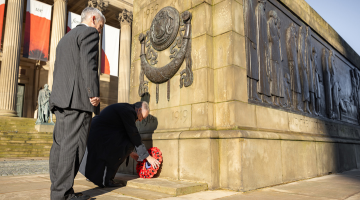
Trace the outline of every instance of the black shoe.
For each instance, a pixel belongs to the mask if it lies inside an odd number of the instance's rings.
[[[105,182],[105,187],[120,187],[121,185],[114,182],[114,180],[109,180],[106,184]]]
[[[75,193],[75,197],[74,195],[70,200],[87,200],[91,198],[89,195],[85,195],[81,193]]]

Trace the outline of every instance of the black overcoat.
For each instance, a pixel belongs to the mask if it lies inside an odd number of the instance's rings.
[[[137,115],[135,109],[136,104],[118,103],[109,106],[102,110],[101,113],[93,118],[87,143],[87,151],[88,151],[85,168],[85,176],[91,181],[98,185],[102,185],[105,166],[109,164],[114,164],[128,156],[135,147],[139,157],[139,161],[141,161],[149,155],[145,147],[142,143],[141,138],[135,123],[137,119]],[[138,107],[141,107],[141,101]]]

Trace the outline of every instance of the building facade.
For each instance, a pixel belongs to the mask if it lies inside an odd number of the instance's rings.
[[[6,0],[5,4],[3,26],[3,36],[1,45],[0,62],[0,116],[15,116],[33,118],[36,114],[38,93],[47,83],[51,91],[52,83],[52,74],[56,57],[55,53],[57,45],[61,38],[66,34],[68,13],[71,12],[80,15],[83,9],[89,6],[98,8],[106,17],[106,24],[120,30],[118,65],[118,70],[119,76],[114,76],[99,72],[100,76],[100,85],[101,109],[112,103],[128,101],[130,65],[131,34],[132,18],[133,0],[112,0],[108,1],[96,0],[92,0],[88,1],[84,0],[77,1],[57,0],[41,0],[40,2],[45,3],[52,6],[51,24],[48,61],[43,61],[30,59],[23,56],[24,46],[24,39],[26,23],[26,10],[27,0]],[[101,53],[99,55],[99,68],[101,63]],[[98,46],[101,52],[101,38]],[[118,87],[119,83],[122,86]]]

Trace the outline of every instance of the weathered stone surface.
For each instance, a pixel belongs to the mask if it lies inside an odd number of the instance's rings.
[[[205,2],[210,5],[212,4],[212,0],[192,0],[192,7],[194,7],[204,2]]]
[[[232,65],[231,66],[220,68],[215,70],[215,101],[218,102],[222,102],[232,100],[238,100],[243,102],[247,102],[248,99],[247,94],[247,85],[246,70],[240,67],[239,67]]]
[[[224,34],[214,37],[214,42],[213,40],[214,48],[214,69],[219,68],[227,66],[233,65],[245,68],[246,59],[245,46],[245,38],[237,33],[233,31],[231,31]]]
[[[244,35],[244,27],[243,10],[243,6],[236,1],[234,0],[228,0],[224,1],[214,5],[213,18],[214,29],[213,33],[215,37],[216,36],[225,33],[229,31],[233,31],[241,35]]]
[[[239,138],[233,139],[219,139],[219,146],[220,168],[220,188],[228,189],[236,191],[242,191],[243,186],[242,183],[242,151],[243,139]]]
[[[170,99],[168,102],[167,95],[167,82],[159,85],[159,101],[157,104],[156,99],[156,84],[152,83],[149,83],[149,91],[151,95],[150,98],[150,108],[153,109],[161,109],[166,108],[179,106],[180,104],[180,92],[181,90],[179,86],[180,75],[176,74],[171,80],[170,78]]]
[[[143,25],[142,27],[143,19],[143,12],[137,12],[139,13],[135,13],[133,16],[132,31],[132,35],[136,36],[136,35],[140,34],[143,30]]]
[[[208,184],[209,189],[214,189],[219,187],[219,172],[218,141],[209,139],[186,139],[182,140],[179,140],[179,155],[181,155],[179,158],[179,171],[180,179],[186,180],[190,180],[209,183]],[[202,155],[200,156],[194,156],[195,151],[197,155]]]
[[[132,37],[132,41],[131,54],[131,65],[133,65],[133,62],[137,60],[140,60],[141,46],[141,45],[138,38],[139,38],[138,35],[136,35]],[[131,76],[134,76],[134,74],[132,71]]]
[[[158,125],[157,131],[161,130],[176,129],[188,129],[191,125],[191,115],[192,111],[191,109],[191,105],[186,105],[188,106],[184,106],[169,108],[157,110],[154,110],[151,114],[155,116],[160,123]]]
[[[318,133],[327,136],[337,136],[338,134],[338,127],[337,123],[333,123],[329,121],[326,121],[318,120]]]
[[[320,134],[318,131],[318,120],[313,118],[308,117],[301,115],[292,113],[288,113],[289,121],[289,129],[290,131],[307,133]]]
[[[216,111],[215,122],[216,120],[216,125],[218,129],[228,129],[238,127],[256,127],[256,121],[255,106],[250,104],[245,103],[236,101],[229,101],[231,102],[227,102],[217,103],[215,105]]]
[[[288,182],[317,176],[316,149],[314,142],[296,141],[287,141],[281,140],[282,156],[282,162],[283,182]]]
[[[327,175],[330,173],[335,173],[339,171],[339,153],[338,144],[336,143],[316,142],[316,146],[317,166],[318,174],[319,176],[323,175]]]
[[[271,140],[249,139],[245,139],[241,150],[242,160],[242,173],[243,191],[247,191],[255,189],[278,184],[282,183],[282,170],[284,163],[282,163],[282,157],[280,140]]]
[[[193,39],[192,40],[192,69],[194,70],[206,67],[212,68],[213,66],[213,37],[210,36],[206,34],[204,34],[200,36]]]
[[[140,83],[139,79],[139,75],[141,70],[141,61],[139,60],[135,60],[137,61],[133,61],[131,65],[131,72],[132,74],[130,80],[130,87],[136,87],[136,86],[138,87]]]
[[[213,102],[214,100],[214,94],[213,90],[214,86],[214,73],[213,69],[207,68],[201,68],[201,69],[193,71],[194,81],[192,85],[188,87],[185,87],[180,90],[180,105],[186,105],[196,103],[205,102],[210,101],[208,102]]]
[[[163,160],[161,168],[159,173],[159,177],[168,177],[174,179],[179,179],[179,140],[154,140],[153,142],[153,146],[157,147],[161,150],[163,150],[162,152]]]
[[[345,171],[357,168],[355,146],[354,144],[349,144],[339,143],[338,145],[339,153],[340,171]]]
[[[197,27],[192,29],[192,38],[195,38],[202,35],[206,34],[212,37],[213,33],[213,24],[212,20],[210,20],[213,16],[212,8],[209,4],[205,3],[203,3],[193,8],[192,9],[192,17],[193,15],[192,23],[192,27]]]
[[[288,113],[283,111],[278,110],[264,107],[260,106],[256,106],[256,119],[257,127],[259,128],[275,130],[280,130],[284,131],[288,130],[289,126],[288,117]]]
[[[192,121],[191,128],[194,129],[209,129],[209,128],[213,129],[215,127],[214,120],[214,104],[212,103],[201,103],[197,104],[192,104]]]

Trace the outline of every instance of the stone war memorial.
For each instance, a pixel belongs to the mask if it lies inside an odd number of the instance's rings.
[[[160,148],[163,154],[163,163],[159,177],[177,180],[187,180],[206,183],[210,189],[227,189],[239,191],[247,191],[303,179],[360,168],[360,58],[350,46],[303,0],[134,0],[132,32],[132,43],[130,81],[130,104],[144,99],[150,103],[150,117],[137,124],[144,142],[149,147],[154,146]],[[136,174],[134,161],[127,167],[123,164],[118,172]]]

